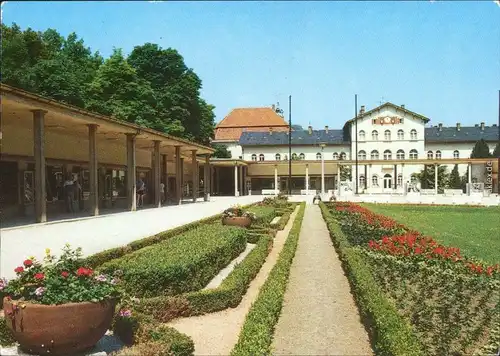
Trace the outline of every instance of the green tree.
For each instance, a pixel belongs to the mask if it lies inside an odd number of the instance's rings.
[[[477,141],[473,149],[470,157],[473,158],[487,158],[491,157],[491,154],[488,145],[484,139],[479,139],[481,140]]]
[[[344,181],[351,181],[352,179],[352,170],[350,166],[348,166],[342,165],[340,171],[340,178],[341,182]]]
[[[492,154],[492,157],[499,158],[500,158],[500,140],[496,145]]]
[[[467,169],[465,173],[461,178],[461,186],[460,186],[464,193],[465,192],[466,192],[467,183],[468,183],[469,168],[467,165]]]
[[[435,165],[429,165],[424,167],[424,168],[421,172],[416,174],[416,176],[420,183],[422,189],[431,189],[435,188]],[[446,166],[440,165],[438,168],[438,192],[441,193],[449,186],[449,175],[446,171]]]
[[[448,184],[451,189],[459,189],[462,187],[462,183],[461,178],[459,174],[458,168],[458,164],[455,164],[449,176],[449,179]]]
[[[212,144],[212,148],[216,149],[215,150],[213,157],[220,158],[231,158],[231,152],[228,150],[226,145],[220,144]]]

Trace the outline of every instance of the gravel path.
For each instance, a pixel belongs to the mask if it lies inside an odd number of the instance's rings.
[[[322,217],[320,209],[317,205],[307,205],[302,226],[296,254],[292,264],[289,281],[280,318],[276,328],[273,343],[273,355],[373,355],[368,336],[361,322],[356,305],[350,292],[350,286],[341,266],[341,263],[332,245],[327,227]]]
[[[220,312],[193,317],[177,319],[167,324],[192,337],[195,345],[195,355],[229,355],[231,351],[236,344],[246,316],[252,304],[257,297],[260,289],[266,280],[272,268],[273,268],[282,249],[297,213],[297,207],[283,231],[278,232],[274,240],[273,248],[256,277],[251,283],[246,293],[241,302],[237,307],[224,310]]]

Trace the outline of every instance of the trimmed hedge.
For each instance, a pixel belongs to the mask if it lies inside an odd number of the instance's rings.
[[[254,213],[257,215],[257,220],[253,221],[252,226],[266,226],[270,224],[273,219],[277,216],[276,212],[276,208],[271,206],[253,206],[247,210]]]
[[[275,265],[271,271],[265,283],[261,288],[257,299],[252,306],[247,316],[237,343],[234,349],[232,350],[231,355],[266,355],[271,353],[271,345],[275,326],[279,318],[288,281],[291,266],[295,253],[297,247],[305,209],[305,203],[302,203],[299,210],[288,237]]]
[[[123,256],[132,252],[157,243],[186,232],[202,225],[209,224],[218,221],[222,218],[222,214],[218,214],[213,216],[198,220],[154,235],[131,242],[127,245],[102,251],[85,258],[85,264],[90,267],[95,268],[105,263]],[[257,202],[245,206],[242,208],[247,209],[256,206]]]
[[[4,317],[0,317],[0,345],[2,346],[6,346],[11,345],[15,343],[15,339],[14,339],[12,334],[6,323],[6,321]]]
[[[396,356],[417,355],[424,355],[422,348],[411,326],[398,312],[396,308],[386,297],[376,282],[365,260],[359,250],[351,246],[348,240],[324,203],[320,202],[321,211],[329,229],[332,240],[341,260],[352,288],[362,316],[369,329],[376,355],[392,355]]]
[[[149,297],[161,295],[174,295],[203,288],[213,277],[233,259],[243,252],[246,246],[246,230],[242,228],[214,224],[196,228],[167,241],[147,247],[106,263],[99,268],[106,273],[112,273],[118,270],[122,270],[125,290],[133,295],[144,297]]]

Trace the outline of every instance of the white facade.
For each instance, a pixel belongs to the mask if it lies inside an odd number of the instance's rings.
[[[325,160],[337,160],[341,155],[345,155],[345,159],[349,159],[350,155],[350,149],[348,144],[344,145],[337,145],[325,146],[323,149],[319,146],[307,146],[301,145],[292,146],[292,159],[311,160],[321,160],[321,153],[323,152]],[[288,146],[245,146],[243,153],[243,160],[248,161],[267,161],[286,160],[288,159],[289,151]]]

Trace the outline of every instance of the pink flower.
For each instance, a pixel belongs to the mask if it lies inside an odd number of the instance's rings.
[[[132,314],[130,310],[126,309],[127,310],[122,309],[121,311],[120,309],[119,315],[122,317],[131,317]]]
[[[35,294],[38,296],[42,296],[44,294],[45,290],[45,288],[43,287],[39,287],[35,290]]]

